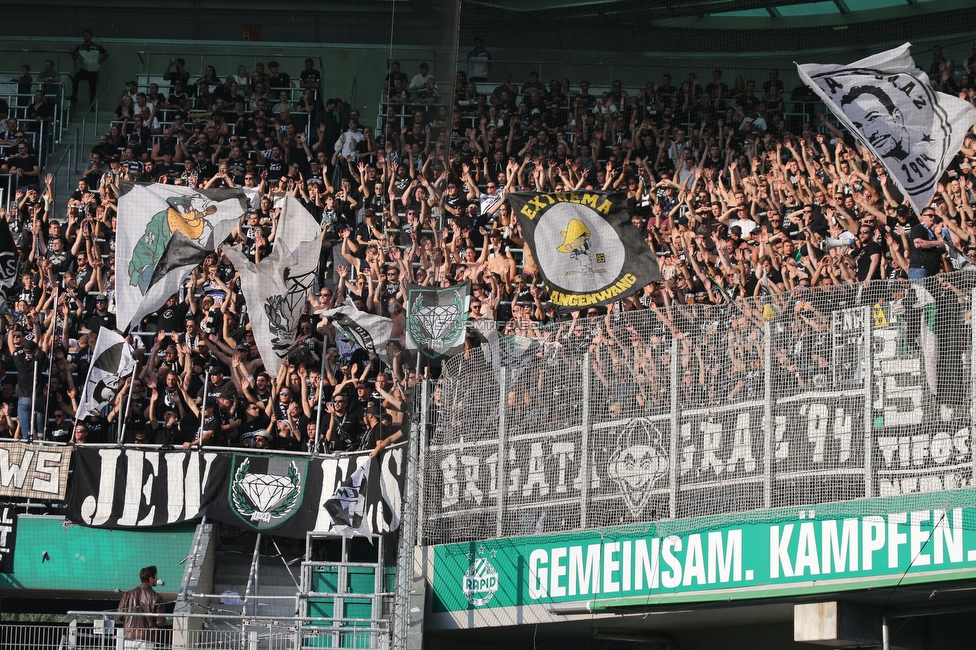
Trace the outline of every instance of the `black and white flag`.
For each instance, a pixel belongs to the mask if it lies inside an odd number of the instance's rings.
[[[408,292],[406,314],[406,350],[419,352],[428,358],[435,359],[452,356],[463,350],[466,334],[465,324],[468,318],[468,308],[470,289],[470,281],[460,285],[445,287],[427,287],[411,284],[407,286]]]
[[[0,215],[0,288],[10,288],[16,282],[19,258],[17,249],[6,218]]]
[[[101,328],[98,333],[92,360],[80,400],[77,415],[77,419],[83,419],[95,413],[100,412],[114,400],[124,379],[132,374],[136,366],[132,346],[116,331],[106,328]]]
[[[332,496],[324,502],[324,507],[331,518],[333,523],[330,532],[338,533],[344,537],[362,536],[369,537],[370,532],[366,515],[367,499],[371,470],[376,461],[371,459],[367,462],[358,466],[352,474],[341,483]]]
[[[625,195],[593,191],[580,191],[565,193],[509,193],[509,198],[538,267],[550,290],[550,299],[560,311],[568,311],[615,302],[635,293],[649,283],[663,280],[654,254],[645,243],[638,229],[631,224]]]
[[[118,231],[116,251],[116,286],[118,327],[123,331],[146,315],[162,306],[170,296],[176,293],[193,268],[199,264],[229,235],[244,213],[247,198],[241,189],[202,190],[166,184],[138,184],[123,182],[120,189]]]
[[[386,347],[392,331],[392,320],[367,312],[359,311],[347,296],[346,302],[339,307],[325,311],[324,314],[335,327],[352,342],[357,344],[370,354],[375,354],[385,363],[389,363]]]
[[[834,114],[882,164],[920,214],[935,193],[937,182],[963,144],[967,130],[976,122],[976,108],[964,101],[934,90],[926,73],[916,67],[909,50],[911,43],[847,64],[806,64],[797,66],[801,79],[820,96]]]
[[[243,292],[248,305],[251,322],[257,344],[267,371],[274,377],[294,344],[299,320],[306,305],[308,293],[314,283],[321,245],[322,232],[315,220],[296,198],[287,194],[282,202],[276,238],[272,252],[256,265],[237,247],[225,247],[224,251],[240,273]]]

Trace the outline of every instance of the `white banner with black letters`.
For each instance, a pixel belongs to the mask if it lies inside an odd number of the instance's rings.
[[[671,415],[630,418],[593,427],[585,442],[578,426],[556,431],[513,431],[506,442],[507,450],[500,450],[497,427],[492,421],[467,430],[462,440],[430,445],[427,475],[426,529],[432,541],[472,519],[497,513],[499,475],[508,486],[504,502],[506,529],[528,534],[578,526],[580,506],[584,493],[588,504],[587,527],[669,518],[673,490],[676,517],[763,509],[767,469],[764,403],[755,400],[719,407],[680,411],[676,436],[672,438]],[[875,497],[964,488],[973,485],[973,457],[969,442],[968,409],[935,404],[921,398],[926,376],[920,364],[896,366],[879,359],[878,390],[872,410],[871,481]],[[863,393],[847,391],[812,391],[773,400],[769,433],[769,480],[774,507],[850,500],[864,497],[866,478]],[[936,428],[919,428],[923,422],[940,422]],[[551,521],[557,512],[563,525]],[[672,470],[677,480],[672,489]]]

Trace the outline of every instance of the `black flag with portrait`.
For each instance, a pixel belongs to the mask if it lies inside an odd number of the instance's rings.
[[[639,230],[631,224],[625,196],[621,194],[592,191],[580,191],[567,193],[511,193],[507,195],[541,274],[550,290],[550,299],[561,312],[606,304],[629,297],[649,283],[662,280],[655,254],[644,241]]]

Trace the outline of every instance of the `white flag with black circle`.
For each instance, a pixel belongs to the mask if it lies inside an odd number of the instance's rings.
[[[911,43],[847,64],[806,64],[797,66],[801,78],[826,104],[835,115],[882,164],[919,214],[935,193],[938,180],[962,146],[967,131],[976,121],[976,108],[964,101],[933,89],[926,73],[916,67],[910,53]]]
[[[314,282],[321,248],[322,232],[315,220],[296,198],[286,194],[281,205],[277,234],[272,252],[257,264],[245,255],[240,247],[225,247],[224,252],[240,274],[243,293],[247,303],[256,342],[266,369],[273,376],[277,374],[283,360],[291,350],[297,335],[298,322],[305,308],[308,294]]]
[[[95,413],[100,412],[114,400],[124,378],[132,374],[136,366],[132,346],[116,331],[106,328],[100,328],[93,353],[92,360],[77,411],[77,418],[83,419]]]

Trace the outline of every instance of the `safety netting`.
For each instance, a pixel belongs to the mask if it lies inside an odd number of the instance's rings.
[[[430,544],[747,513],[754,519],[777,508],[859,500],[858,512],[869,513],[876,497],[916,495],[938,493],[951,502],[953,492],[973,485],[972,302],[976,273],[961,272],[916,282],[890,281],[820,287],[718,305],[688,304],[664,309],[612,310],[596,319],[573,313],[557,323],[529,325],[520,335],[490,336],[447,363],[432,392],[422,450],[422,538]]]

